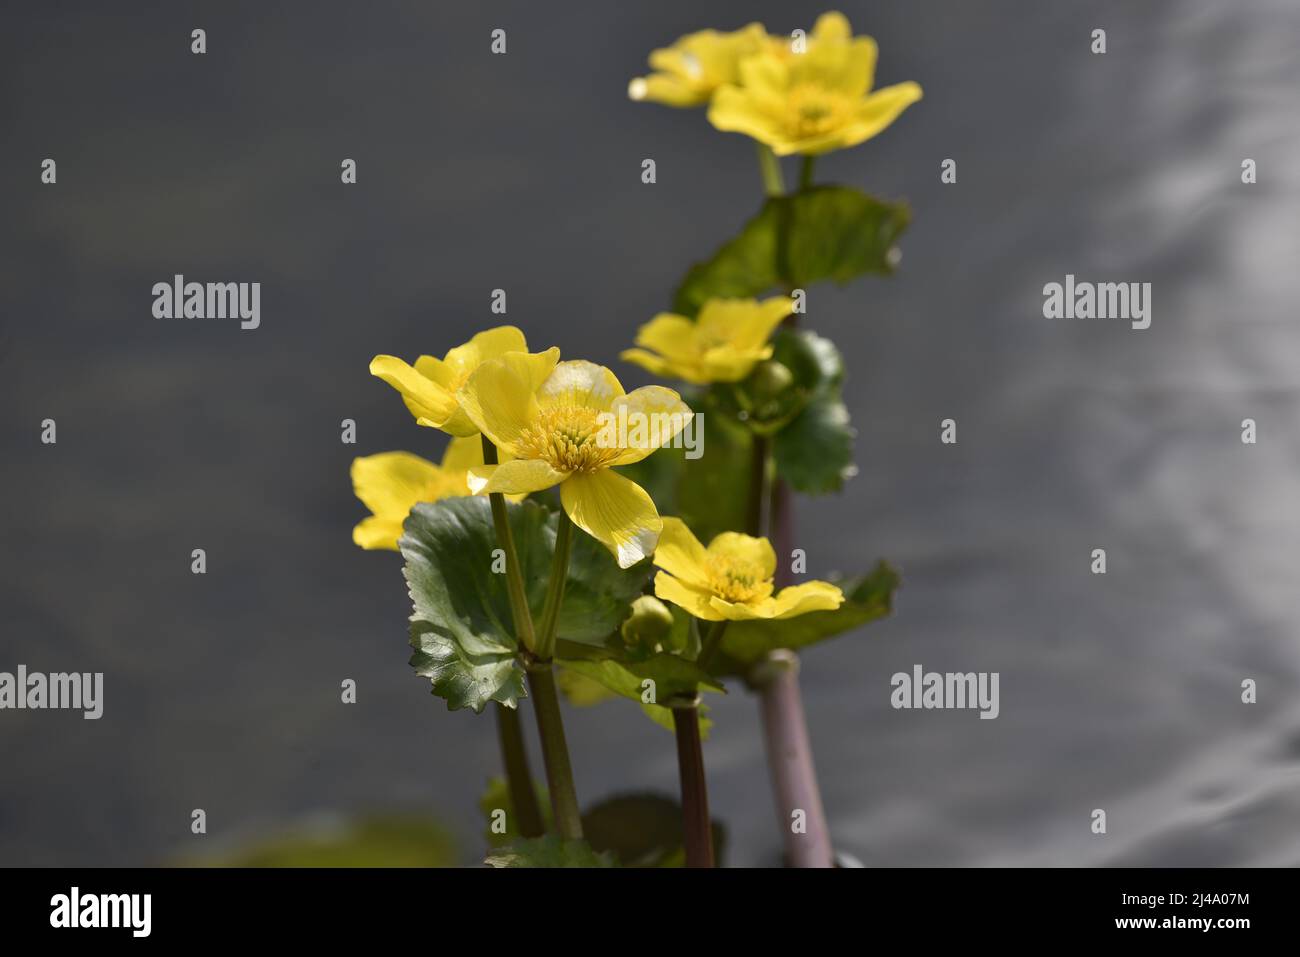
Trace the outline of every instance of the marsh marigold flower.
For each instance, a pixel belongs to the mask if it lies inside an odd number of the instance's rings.
[[[820,16],[802,54],[790,50],[790,42],[773,38],[763,52],[740,61],[738,81],[718,88],[712,99],[707,118],[718,130],[743,133],[770,147],[779,157],[792,154],[817,155],[858,144],[880,133],[923,94],[919,85],[910,81],[872,91],[877,55],[876,42],[868,36],[853,37],[847,19],[837,12]]]
[[[753,299],[711,299],[706,301],[695,321],[676,314],[661,313],[640,328],[635,341],[638,348],[626,350],[619,357],[658,375],[675,378],[697,385],[705,385],[715,382],[736,382],[746,378],[758,363],[771,357],[773,349],[767,342],[773,331],[793,309],[789,297],[774,297],[761,302]]]
[[[621,568],[633,565],[653,552],[663,526],[652,499],[640,486],[611,468],[640,461],[669,441],[684,427],[691,412],[673,390],[651,385],[627,394],[611,370],[587,361],[556,362],[549,354],[533,355],[515,352],[480,365],[457,394],[461,407],[478,429],[514,460],[471,468],[468,483],[475,494],[533,492],[559,485],[562,506],[573,523],[612,550]]]
[[[457,391],[482,363],[510,352],[527,352],[525,335],[515,326],[500,326],[476,334],[468,343],[449,350],[443,359],[421,355],[413,366],[399,358],[386,355],[375,356],[370,365],[370,372],[396,389],[419,425],[437,428],[456,436],[465,437],[478,434],[478,429],[462,411],[456,398]],[[551,350],[556,354],[551,364],[558,358],[558,350]]]
[[[655,577],[655,596],[679,606],[697,618],[708,621],[762,619],[785,619],[815,611],[837,609],[844,599],[841,589],[827,582],[813,581],[785,588],[773,595],[773,580],[776,568],[776,557],[769,540],[731,532],[719,534],[706,549],[680,519],[664,516],[662,531],[653,562],[661,570]]]
[[[455,438],[450,442],[439,466],[409,452],[388,452],[355,459],[350,470],[355,495],[373,512],[353,529],[353,541],[362,548],[395,550],[409,512],[418,503],[470,495],[468,472],[471,467],[483,465],[481,440],[476,436],[470,438]]]
[[[734,32],[704,30],[681,37],[670,47],[655,50],[650,54],[649,63],[654,72],[648,76],[634,79],[629,83],[629,96],[635,100],[648,100],[675,107],[695,107],[707,103],[720,86],[739,82],[738,66],[742,59],[761,50],[768,40],[762,24],[754,23]]]

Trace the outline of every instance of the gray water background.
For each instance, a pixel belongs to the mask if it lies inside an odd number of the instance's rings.
[[[396,556],[355,550],[349,529],[363,514],[346,480],[351,456],[403,447],[436,457],[441,446],[365,368],[372,354],[440,353],[491,322],[489,290],[507,288],[510,318],[536,343],[612,364],[630,387],[647,378],[616,360],[639,324],[667,305],[676,281],[758,208],[759,179],[750,142],[711,130],[700,113],[629,103],[624,90],[650,49],[703,26],[807,27],[823,6],[785,3],[465,4],[24,5],[6,10],[1,38],[0,238],[0,669],[105,671],[105,715],[0,712],[0,864],[140,864],[271,834],[313,815],[393,807],[430,809],[459,833],[467,863],[478,854],[476,796],[497,764],[489,718],[445,711],[406,667],[406,596]],[[806,654],[802,684],[835,841],[870,864],[1300,864],[1299,560],[1300,402],[1299,6],[1285,0],[1063,3],[928,1],[842,5],[880,43],[879,83],[918,80],[926,97],[879,139],[822,161],[820,176],[911,201],[915,216],[896,277],[814,290],[809,325],[843,347],[861,472],[840,495],[798,503],[799,537],[813,574],[860,569],[885,555],[906,575],[895,618]],[[707,754],[713,811],[731,827],[732,864],[774,863],[779,847],[753,700],[740,692],[716,703]],[[578,788],[588,802],[619,790],[675,788],[672,740],[627,704],[569,717]],[[179,272],[199,281],[261,281],[262,327],[152,319],[150,286]],[[1154,283],[1152,328],[1042,318],[1042,286],[1065,277]],[[889,676],[913,667],[1001,673],[1001,716],[891,710]],[[488,54],[489,30],[508,29],[508,55]],[[208,838],[188,832],[193,807],[208,811]],[[1092,548],[1108,549],[1109,574],[1088,573]],[[338,183],[342,158],[358,160],[359,184]],[[39,184],[39,162],[57,158],[58,185]],[[957,446],[938,443],[944,417],[959,421]],[[341,419],[358,421],[358,446],[339,443]],[[208,54],[188,52],[193,27],[208,30]],[[189,573],[193,547],[207,549],[208,575]],[[1240,703],[1241,679],[1258,680],[1259,704]],[[1239,442],[1244,417],[1259,421],[1258,445]],[[58,445],[38,442],[45,417],[58,420]],[[957,185],[939,183],[945,157],[959,160]],[[1092,808],[1108,810],[1108,834],[1090,833]],[[658,184],[640,183],[642,158],[657,160]],[[1258,161],[1259,183],[1239,182],[1244,157]],[[1108,53],[1089,52],[1093,28],[1108,30]],[[340,705],[339,682],[352,677],[358,704]]]

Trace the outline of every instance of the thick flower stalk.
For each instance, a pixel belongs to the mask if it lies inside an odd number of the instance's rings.
[[[395,451],[355,459],[350,470],[355,495],[373,512],[353,529],[353,543],[366,550],[397,550],[406,517],[416,504],[469,495],[467,478],[469,467],[483,464],[483,449],[478,437],[452,438],[439,465],[407,452]],[[505,778],[522,836],[539,836],[544,830],[529,767],[520,719],[516,709],[498,704],[496,708],[496,722]]]

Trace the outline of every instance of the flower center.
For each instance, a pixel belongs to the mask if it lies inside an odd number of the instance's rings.
[[[750,603],[764,598],[770,591],[767,578],[762,574],[762,569],[752,562],[741,560],[729,555],[712,555],[708,557],[707,566],[710,590],[720,598],[737,603]]]
[[[850,109],[850,103],[847,97],[815,84],[802,84],[790,90],[788,94],[786,124],[795,137],[801,139],[822,135],[842,125],[847,120]]]
[[[606,467],[620,452],[616,442],[602,440],[602,424],[595,410],[585,407],[560,405],[542,409],[539,416],[522,431],[517,443],[526,458],[542,459],[558,472],[593,472]],[[605,439],[610,438],[606,429]]]

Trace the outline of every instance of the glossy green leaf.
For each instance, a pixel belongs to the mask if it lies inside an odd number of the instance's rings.
[[[771,651],[780,648],[796,650],[838,635],[888,615],[892,612],[894,595],[900,584],[899,573],[882,560],[870,574],[841,584],[846,600],[837,610],[813,612],[785,620],[752,620],[731,623],[723,635],[720,674],[737,673],[741,674]]]
[[[847,408],[836,391],[813,399],[804,409],[774,435],[773,448],[777,474],[798,491],[809,494],[823,494],[840,490],[845,480],[857,472],[853,462],[853,443],[855,434]]]
[[[907,204],[885,202],[847,186],[818,186],[793,195],[768,199],[758,214],[745,225],[739,235],[720,248],[711,258],[692,267],[674,296],[674,311],[693,317],[707,299],[714,297],[755,297],[777,287],[804,288],[827,278],[842,284],[864,274],[889,274],[897,261],[896,243],[911,219]]]
[[[417,673],[432,680],[433,693],[447,700],[449,709],[470,708],[479,712],[492,699],[512,707],[525,694],[523,671],[515,657],[517,648],[501,562],[487,498],[467,497],[417,505],[407,519],[399,545],[406,560],[404,571],[413,604],[410,632],[414,653],[410,661]],[[619,569],[613,556],[595,540],[579,533],[574,539],[565,596],[558,622],[558,635],[569,642],[601,644],[626,616],[630,601],[642,592],[653,568],[647,560],[628,570]],[[508,515],[534,617],[540,617],[552,559],[557,515],[535,502],[508,504]]]

